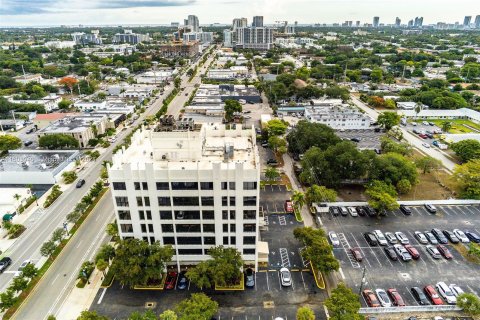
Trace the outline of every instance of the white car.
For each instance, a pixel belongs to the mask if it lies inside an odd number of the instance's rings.
[[[291,286],[292,282],[291,278],[291,274],[289,270],[286,268],[281,268],[279,272],[280,272],[281,285],[284,286]]]
[[[427,143],[422,143],[422,146],[426,148],[430,148],[430,145]]]
[[[447,286],[445,282],[438,282],[436,285],[437,290],[440,295],[445,299],[448,304],[456,304],[457,300],[455,296],[448,286]]]
[[[423,121],[422,124],[426,126],[429,126],[429,123],[427,121]]]
[[[449,287],[453,294],[457,297],[461,294],[465,293],[464,292],[458,285],[454,284],[450,284],[450,286]]]
[[[427,252],[432,256],[432,258],[436,259],[440,259],[442,257],[440,253],[437,248],[431,245],[428,245],[425,247]]]
[[[18,271],[22,271],[27,265],[31,263],[31,261],[30,260],[26,260],[19,266]]]
[[[409,240],[405,235],[403,232],[395,232],[395,235],[401,244],[409,244]]]
[[[412,260],[412,256],[411,255],[402,245],[398,244],[397,244],[393,246],[398,255],[402,260],[403,261],[410,261]]]
[[[428,244],[429,242],[427,238],[423,233],[419,231],[415,231],[414,233],[416,238],[417,238],[418,242],[422,244]]]
[[[375,292],[382,307],[391,307],[392,305],[390,300],[385,290],[381,289],[376,289]]]
[[[384,234],[387,241],[388,241],[392,244],[397,244],[398,242],[398,240],[393,233],[389,232],[387,232]]]
[[[458,239],[463,243],[469,243],[470,241],[463,231],[458,229],[454,229],[453,232]]]
[[[374,230],[373,233],[377,239],[379,244],[383,246],[389,245],[387,240],[383,234],[380,230]]]
[[[348,210],[351,216],[353,217],[357,217],[358,215],[357,211],[355,207],[348,207]]]
[[[337,235],[334,231],[330,231],[328,234],[331,244],[335,247],[339,246],[340,244],[340,242]]]

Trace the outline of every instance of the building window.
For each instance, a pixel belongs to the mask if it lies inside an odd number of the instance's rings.
[[[174,245],[175,243],[174,237],[163,237],[163,241],[164,245]]]
[[[147,229],[146,224],[142,224],[140,225],[141,227],[141,232],[145,233]]]
[[[230,239],[230,243],[231,245],[235,245],[236,243],[236,237],[235,236],[231,236]]]
[[[223,227],[223,232],[228,232],[228,224],[224,224],[222,225]]]
[[[246,232],[256,232],[256,225],[254,224],[244,224],[243,227],[243,231]]]
[[[228,197],[226,196],[222,196],[222,206],[228,206]]]
[[[176,210],[174,211],[175,215],[175,219],[178,220],[188,219],[199,220],[200,218],[200,211],[194,210],[190,211],[184,210]]]
[[[174,230],[173,225],[171,224],[162,224],[161,227],[162,232],[166,233],[173,232]]]
[[[126,184],[123,182],[113,182],[112,185],[114,190],[126,190]]]
[[[230,224],[230,232],[235,232],[236,230],[236,225],[234,224]]]
[[[170,201],[170,197],[158,197],[158,205],[161,206],[169,206],[171,205]]]
[[[243,210],[243,218],[246,219],[255,219],[256,217],[256,210]]]
[[[202,249],[178,249],[179,256],[180,255],[202,255],[203,251]]]
[[[141,197],[136,197],[137,206],[141,206],[139,207],[143,206],[143,198]]]
[[[214,220],[214,211],[212,210],[203,210],[202,213],[202,218],[205,220]]]
[[[199,198],[197,197],[173,197],[173,205],[176,206],[198,206],[199,204]]]
[[[257,188],[257,182],[243,182],[243,189],[246,190],[256,190]]]
[[[142,182],[142,186],[143,190],[148,190],[148,183],[146,182]]]
[[[252,236],[245,236],[243,240],[243,243],[246,244],[255,244],[255,241],[256,237]]]
[[[215,232],[215,225],[213,224],[203,224],[203,232]]]
[[[228,210],[222,210],[222,219],[227,220],[228,220]]]
[[[243,254],[248,255],[246,254],[252,255],[253,253],[253,256],[256,252],[254,248],[252,249],[243,249]]]
[[[248,197],[243,197],[243,205],[246,206],[256,206],[256,196],[246,196]]]
[[[235,220],[233,219],[237,219],[236,218],[235,210],[230,210],[230,219]]]
[[[140,186],[140,182],[134,182],[134,189],[137,190],[141,190]]]
[[[204,238],[203,244],[206,245],[215,245],[215,237],[204,237],[203,240]]]
[[[172,182],[171,185],[171,189],[174,190],[198,190],[198,183],[196,182]]]
[[[152,218],[151,210],[146,210],[145,214],[146,212],[146,218],[147,220],[151,220]]]
[[[201,245],[202,243],[202,238],[200,237],[177,237],[177,244],[180,245]]]
[[[130,206],[129,205],[128,198],[126,197],[115,197],[116,202],[117,206],[126,207]]]
[[[149,197],[144,197],[144,202],[145,206],[150,206],[150,201]]]
[[[145,215],[143,210],[140,210],[139,213],[139,219],[141,220],[145,220]]]
[[[153,224],[148,224],[148,231],[151,233],[155,232],[154,231]]]
[[[234,197],[229,197],[229,200],[230,206],[235,206],[236,204],[236,198]]]
[[[129,233],[133,232],[133,228],[132,224],[120,224],[120,228],[122,233]]]
[[[172,212],[170,211],[160,211],[160,218],[164,220],[171,220],[172,218]]]
[[[213,182],[200,182],[200,186],[201,190],[213,190]]]
[[[169,190],[169,183],[167,182],[156,182],[156,189],[159,190]]]
[[[119,220],[131,220],[131,218],[130,211],[128,210],[118,210],[118,214]]]
[[[139,213],[139,219],[142,220],[146,220],[144,219],[151,220],[152,218],[151,211],[149,210],[145,210],[147,211],[140,210]]]
[[[201,197],[201,200],[202,206],[213,206],[214,204],[214,197]]]
[[[236,188],[236,183],[234,182],[229,182],[229,189],[231,190],[235,190]]]
[[[221,182],[221,189],[223,190],[227,190],[228,188],[228,182]]]
[[[228,245],[229,243],[229,237],[225,236],[224,238],[223,236],[223,245]]]
[[[201,232],[201,225],[199,224],[177,224],[176,227],[176,232],[192,233],[197,232]]]

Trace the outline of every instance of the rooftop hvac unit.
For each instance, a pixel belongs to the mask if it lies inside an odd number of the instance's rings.
[[[28,161],[24,161],[23,163],[22,161],[22,167],[25,169],[27,169],[29,166],[30,165]]]
[[[46,170],[47,169],[47,165],[45,163],[41,163],[40,166],[40,167],[42,170]]]

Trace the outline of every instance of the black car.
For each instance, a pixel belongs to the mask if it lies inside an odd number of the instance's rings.
[[[407,215],[411,215],[412,211],[411,210],[408,206],[401,204],[400,206],[400,210],[403,214]]]
[[[466,232],[465,230],[465,235],[467,236],[469,240],[475,243],[480,243],[480,236],[477,234],[473,232],[467,230]]]
[[[360,141],[360,139],[358,138],[351,138],[350,140],[353,142],[359,143]]]
[[[365,216],[366,214],[366,212],[363,207],[359,206],[358,207],[357,205],[356,210],[359,216]]]
[[[455,244],[460,242],[460,241],[455,234],[451,231],[447,230],[443,230],[443,233],[448,240],[452,243]]]
[[[376,217],[376,213],[374,209],[369,206],[365,206],[363,207],[369,217]]]
[[[85,184],[85,180],[83,179],[79,179],[76,184],[76,188],[80,188]]]
[[[329,209],[330,213],[334,216],[339,216],[340,214],[340,209],[336,206],[331,206]]]
[[[5,257],[0,260],[0,273],[3,273],[12,262],[12,259],[9,257]]]
[[[440,229],[434,228],[431,231],[432,233],[437,239],[440,244],[448,244],[448,240],[443,234]]]
[[[377,246],[378,244],[378,243],[377,239],[373,233],[367,232],[363,234],[368,244],[372,246]]]
[[[429,301],[423,291],[418,287],[414,287],[410,289],[413,296],[417,301],[420,305],[428,305],[430,304]]]
[[[179,273],[177,283],[177,289],[182,290],[183,290],[187,288],[188,281],[185,275],[185,273],[187,272],[183,271]]]
[[[392,247],[385,247],[384,250],[386,254],[391,260],[396,261],[398,260],[398,257],[394,248]]]
[[[24,146],[29,146],[33,144],[33,141],[28,140],[24,142]]]
[[[268,159],[267,162],[268,165],[278,165],[278,161],[275,159]]]

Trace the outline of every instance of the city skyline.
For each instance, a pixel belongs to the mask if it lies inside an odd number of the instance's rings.
[[[277,20],[297,21],[301,24],[326,23],[340,23],[347,20],[359,20],[363,23],[372,23],[374,16],[378,16],[381,24],[395,24],[395,18],[399,16],[404,23],[418,16],[424,16],[424,25],[440,22],[454,23],[458,21],[461,25],[466,15],[474,17],[480,13],[474,11],[476,0],[461,0],[453,5],[445,0],[437,1],[427,0],[419,4],[412,0],[407,0],[401,3],[388,0],[373,0],[363,1],[360,9],[355,0],[342,0],[338,1],[326,0],[315,1],[309,0],[300,0],[293,3],[286,0],[257,0],[249,2],[248,7],[242,2],[234,0],[128,0],[124,1],[119,0],[104,2],[93,0],[80,2],[71,0],[61,2],[57,0],[42,0],[31,3],[25,0],[3,0],[0,10],[0,26],[48,26],[81,24],[86,25],[111,25],[130,24],[149,25],[170,24],[170,22],[182,22],[186,15],[191,14],[198,16],[200,24],[211,24],[215,23],[230,24],[234,18],[261,15],[265,17],[265,24],[272,24]]]

